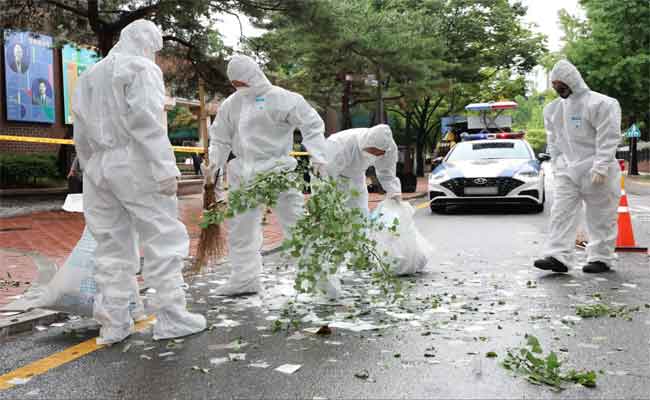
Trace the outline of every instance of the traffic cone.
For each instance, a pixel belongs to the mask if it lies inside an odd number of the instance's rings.
[[[631,218],[629,211],[629,206],[624,186],[624,179],[622,175],[621,180],[621,196],[618,209],[618,234],[616,244],[616,252],[639,252],[643,253],[648,252],[648,247],[641,247],[637,246],[634,237],[633,228]]]

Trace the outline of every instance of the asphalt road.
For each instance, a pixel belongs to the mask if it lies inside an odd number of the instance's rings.
[[[371,301],[375,293],[365,279],[350,275],[344,277],[345,296],[339,305],[315,305],[310,301],[296,303],[289,319],[301,320],[300,328],[273,330],[274,320],[284,318],[285,304],[292,299],[291,272],[284,269],[279,254],[265,258],[265,298],[252,297],[232,301],[212,296],[209,291],[223,281],[228,269],[220,269],[192,282],[193,309],[206,313],[213,329],[186,339],[183,343],[152,342],[150,331],[130,337],[127,352],[124,345],[103,349],[41,375],[22,385],[0,392],[0,399],[74,399],[295,398],[487,398],[647,398],[650,391],[650,267],[647,255],[622,254],[615,272],[593,277],[576,269],[565,275],[546,274],[531,267],[533,259],[539,255],[547,228],[548,211],[539,215],[511,209],[470,211],[454,210],[446,215],[432,215],[428,209],[418,210],[415,223],[435,249],[428,270],[414,278],[404,278],[410,299],[400,306]],[[543,386],[536,386],[500,367],[508,349],[523,346],[525,333],[537,336],[545,353],[556,351],[564,362],[563,368],[597,370],[597,388],[590,388],[569,384],[559,394]],[[0,373],[5,373],[92,337],[91,333],[64,333],[64,328],[51,326],[48,330],[7,339],[0,347]],[[599,301],[612,307],[641,306],[627,316],[577,319],[575,306]],[[650,196],[630,196],[639,243],[650,243]],[[357,328],[363,320],[385,329],[357,332],[339,327],[326,337],[306,333],[301,329],[321,326],[320,320],[348,323]],[[274,370],[284,364],[298,364],[302,367],[291,376]],[[244,361],[223,361],[231,353],[246,354]],[[497,358],[486,358],[486,352],[496,352]]]

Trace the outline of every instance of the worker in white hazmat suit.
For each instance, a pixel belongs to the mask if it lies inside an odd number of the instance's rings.
[[[548,147],[554,170],[554,202],[551,213],[550,231],[544,258],[534,262],[535,267],[556,272],[567,272],[574,261],[574,246],[580,203],[584,202],[587,234],[589,238],[587,249],[587,264],[582,268],[585,273],[598,273],[610,270],[616,258],[614,251],[617,232],[617,207],[620,195],[620,169],[615,157],[616,148],[620,140],[621,110],[617,100],[590,90],[575,67],[566,60],[561,60],[553,68],[550,74],[553,86],[560,97],[548,105],[544,111],[544,119],[548,137]]]
[[[392,132],[388,125],[382,124],[369,128],[358,128],[345,130],[332,135],[327,140],[330,162],[327,168],[327,173],[338,180],[340,188],[349,192],[355,190],[360,196],[350,196],[347,206],[361,209],[364,214],[368,216],[368,195],[365,172],[370,166],[374,166],[378,180],[386,192],[386,198],[401,199],[401,185],[399,180],[396,176],[396,165],[398,157],[396,144],[393,139]]]
[[[271,84],[255,61],[245,55],[235,55],[228,63],[227,74],[236,91],[224,101],[210,130],[209,158],[211,171],[206,171],[205,177],[224,165],[231,151],[235,157],[228,164],[229,189],[237,189],[251,180],[260,172],[275,171],[293,171],[298,163],[291,155],[294,130],[299,129],[302,135],[302,143],[309,152],[312,165],[316,170],[323,172],[327,163],[325,150],[324,123],[316,111],[298,94]],[[261,222],[264,209],[260,207],[235,216],[228,221],[229,239],[229,253],[232,269],[229,281],[217,289],[217,294],[232,296],[259,292],[261,288],[259,278],[262,266],[261,248],[263,239]],[[296,189],[280,194],[275,212],[282,226],[285,238],[303,211],[304,196]]]
[[[133,322],[128,308],[139,257],[135,243],[137,234],[144,252],[143,274],[145,285],[156,290],[150,302],[157,319],[152,335],[156,340],[184,336],[204,330],[206,326],[205,317],[187,312],[182,272],[183,260],[188,254],[189,240],[185,226],[177,219],[177,178],[180,174],[163,122],[165,90],[161,71],[155,63],[155,53],[162,48],[162,34],[152,22],[138,19],[123,29],[118,42],[106,57],[81,76],[73,98],[74,138],[84,177],[84,201],[86,222],[97,242],[95,278],[97,289],[94,306],[94,317],[102,325],[97,343],[110,344],[124,340],[133,330]]]

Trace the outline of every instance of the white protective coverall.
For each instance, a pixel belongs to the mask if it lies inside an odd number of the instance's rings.
[[[341,188],[348,191],[355,190],[361,195],[349,198],[347,206],[361,209],[368,216],[368,195],[365,172],[371,166],[375,167],[377,178],[386,192],[386,198],[401,194],[401,185],[399,180],[396,176],[396,165],[398,157],[397,147],[393,139],[392,132],[388,125],[382,124],[369,128],[357,128],[345,130],[332,135],[327,140],[330,162],[327,169],[329,175],[338,179]],[[386,151],[383,156],[375,156],[362,149],[373,147]]]
[[[244,82],[249,87],[241,87],[224,101],[219,110],[216,119],[210,128],[210,148],[209,152],[211,169],[221,168],[225,164],[231,150],[235,157],[228,164],[229,189],[236,189],[250,181],[257,173],[271,171],[293,171],[298,163],[291,155],[294,130],[299,129],[302,135],[302,143],[310,154],[312,164],[327,165],[323,121],[315,110],[298,94],[271,84],[255,61],[248,56],[236,55],[228,63],[227,74],[230,80]],[[261,248],[263,239],[261,223],[263,208],[258,208],[235,216],[228,221],[229,237],[229,253],[233,270],[228,283],[217,289],[217,295],[235,295],[260,291],[259,275],[262,268]],[[285,238],[303,211],[304,196],[296,189],[280,194],[275,211],[282,226]]]
[[[544,109],[544,119],[548,137],[548,150],[551,156],[555,175],[554,202],[551,212],[551,225],[545,256],[550,256],[570,267],[574,262],[576,231],[579,219],[580,202],[584,202],[587,234],[589,241],[587,248],[587,262],[601,261],[611,267],[616,258],[614,251],[617,232],[617,208],[620,196],[620,169],[615,157],[616,149],[621,137],[621,111],[617,100],[590,90],[575,67],[568,61],[560,60],[551,71],[551,80],[564,82],[573,92],[567,99],[557,98]],[[606,177],[604,183],[592,183],[593,173]]]
[[[206,329],[205,317],[187,312],[182,272],[183,260],[188,254],[189,239],[186,229],[177,217],[176,179],[180,175],[163,121],[165,91],[161,71],[154,62],[155,53],[162,48],[162,37],[158,28],[150,21],[138,20],[124,28],[117,43],[107,56],[80,77],[73,100],[74,138],[80,162],[84,172],[84,201],[86,222],[97,242],[95,276],[97,291],[94,306],[94,317],[102,326],[98,343],[108,344],[121,341],[133,331],[133,321],[127,307],[139,262],[136,243],[138,234],[144,254],[143,274],[145,285],[157,291],[150,302],[157,319],[153,332],[154,340],[188,335]]]

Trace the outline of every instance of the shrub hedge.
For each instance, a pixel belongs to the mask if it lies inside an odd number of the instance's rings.
[[[57,156],[53,154],[36,153],[30,154],[6,154],[0,154],[0,187],[11,187],[35,184],[42,179],[56,179],[61,177],[57,167]]]

